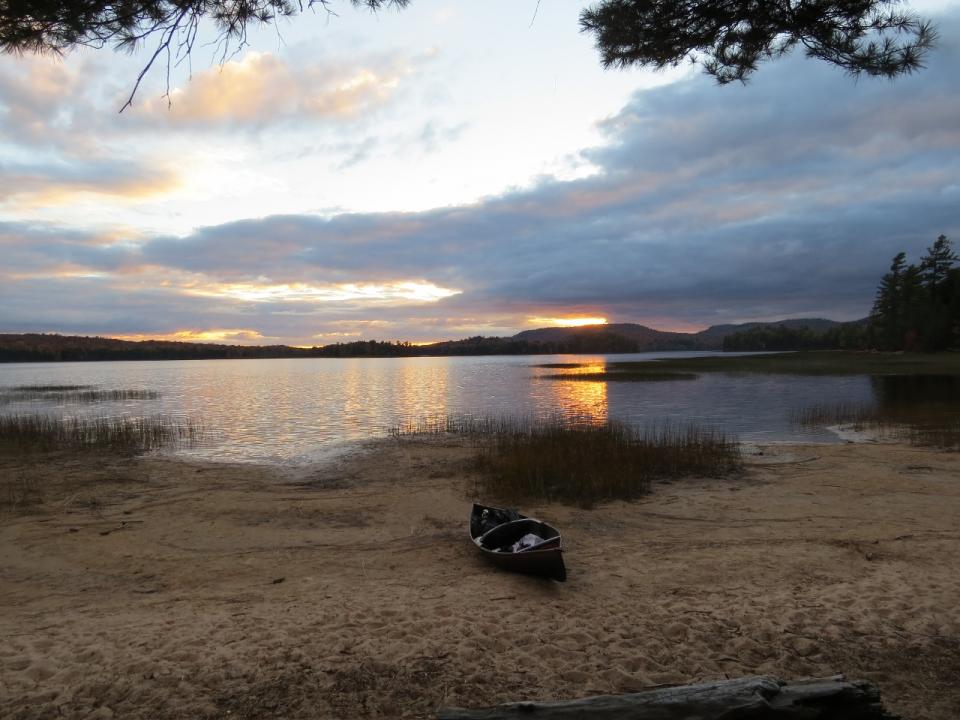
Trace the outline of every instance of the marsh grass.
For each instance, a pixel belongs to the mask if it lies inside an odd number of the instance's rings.
[[[789,418],[792,425],[803,428],[826,427],[840,425],[849,425],[858,430],[881,424],[882,420],[880,414],[876,408],[866,404],[841,402],[839,403],[820,403],[801,408],[792,409],[789,413]]]
[[[612,371],[605,371],[570,373],[558,373],[541,376],[545,379],[581,381],[599,381],[652,382],[684,380],[696,380],[699,376],[695,373],[672,371],[645,371],[641,372],[626,370],[614,370]]]
[[[481,472],[476,492],[509,503],[524,501],[556,501],[588,507],[605,500],[632,499],[649,492],[653,480],[694,476],[717,476],[731,473],[743,468],[738,442],[720,433],[692,425],[659,425],[638,429],[615,422],[595,423],[557,418],[545,420],[494,418],[452,418],[425,421],[396,428],[394,437],[451,433],[464,436],[475,443],[477,466]]]
[[[809,375],[960,375],[960,353],[940,353],[920,354],[832,351],[810,351],[782,353],[711,356],[688,358],[669,358],[652,361],[624,361],[606,363],[607,372],[638,372],[681,371],[699,373],[717,372]]]
[[[912,375],[927,376],[931,375],[952,376],[960,375],[960,353],[952,352],[922,354],[834,351],[807,351],[799,352],[750,354],[746,355],[730,354],[711,356],[655,359],[644,361],[609,361],[600,365],[597,361],[541,364],[533,367],[569,369],[601,367],[604,373],[632,373],[651,375],[667,372],[699,373],[742,373],[808,375]]]
[[[880,438],[904,441],[916,446],[935,447],[950,450],[960,450],[960,415],[955,411],[951,412],[925,407],[879,407],[852,403],[821,403],[790,411],[790,420],[795,426],[808,428],[813,427],[847,426],[857,431],[870,431]]]
[[[95,449],[136,453],[158,449],[165,446],[191,446],[201,443],[206,432],[201,422],[189,420],[180,420],[162,416],[142,417],[60,418],[42,415],[0,415],[0,449],[20,453],[43,452],[58,450],[80,450]]]
[[[102,402],[118,402],[136,400],[149,400],[159,398],[159,393],[151,390],[135,389],[123,389],[105,390],[89,385],[24,385],[5,388],[0,388],[0,404],[7,404],[15,402],[41,401],[54,402],[58,404],[78,404]]]
[[[915,445],[936,447],[947,450],[960,451],[960,419],[956,419],[934,426],[914,426],[909,428],[908,434],[910,442]]]

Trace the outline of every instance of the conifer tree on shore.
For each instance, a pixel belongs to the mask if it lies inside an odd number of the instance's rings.
[[[950,241],[945,235],[940,235],[918,265],[906,265],[906,253],[900,252],[893,258],[889,272],[882,277],[870,317],[870,332],[873,345],[880,350],[935,351],[960,347],[960,268],[955,267],[958,257],[953,251]]]

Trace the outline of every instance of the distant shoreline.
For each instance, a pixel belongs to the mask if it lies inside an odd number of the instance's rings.
[[[286,345],[237,345],[161,340],[134,341],[95,336],[69,336],[52,333],[0,333],[0,363],[21,362],[65,362],[131,360],[263,359],[332,357],[427,357],[580,354],[618,354],[650,352],[721,351],[787,351],[801,348],[811,350],[848,346],[840,344],[843,328],[860,326],[866,321],[842,322],[813,318],[733,325],[716,325],[696,333],[662,331],[634,323],[599,324],[571,328],[551,327],[523,331],[509,337],[474,337],[423,344],[400,341],[363,340],[312,347],[297,347]]]
[[[580,356],[603,355],[668,354],[681,352],[688,353],[720,353],[734,357],[746,354],[738,351],[708,350],[665,350],[555,352],[493,353],[461,354],[441,353],[427,353],[411,355],[311,355],[297,356],[275,355],[250,356],[178,357],[152,358],[120,357],[97,359],[23,360],[10,360],[0,359],[0,365],[27,364],[83,364],[103,362],[159,362],[224,360],[271,360],[278,359],[287,360],[292,359],[296,360],[381,359],[449,358],[462,357],[537,357],[553,355],[575,355]],[[762,351],[748,354],[770,354]]]

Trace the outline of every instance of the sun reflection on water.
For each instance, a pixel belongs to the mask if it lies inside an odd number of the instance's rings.
[[[549,383],[552,393],[552,404],[561,409],[565,416],[578,422],[597,424],[606,422],[609,417],[607,383],[603,381],[570,381],[556,380]],[[573,373],[596,372],[604,370],[604,363],[589,365],[563,371]]]

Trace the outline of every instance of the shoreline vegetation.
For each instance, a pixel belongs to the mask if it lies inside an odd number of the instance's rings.
[[[161,397],[157,391],[141,389],[104,389],[91,385],[23,385],[21,386],[0,387],[0,406],[13,403],[36,401],[45,402],[55,402],[59,404],[80,404],[104,402],[118,402],[152,400]]]
[[[960,352],[916,353],[857,351],[803,351],[794,352],[655,359],[647,361],[625,361],[553,363],[534,365],[535,368],[577,371],[543,375],[549,379],[566,379],[616,380],[656,378],[671,379],[688,379],[685,375],[714,372],[807,375],[960,375]]]
[[[37,333],[21,334],[0,334],[0,363],[228,359],[441,357],[458,356],[581,354],[617,354],[670,351],[722,351],[728,337],[744,329],[755,329],[771,325],[802,329],[859,325],[865,322],[843,323],[818,319],[713,326],[697,334],[660,331],[636,324],[626,323],[565,328],[546,328],[524,331],[510,337],[475,337],[424,344],[396,341],[353,341],[313,347],[234,345],[153,340],[132,341],[107,338]]]
[[[95,451],[139,454],[167,447],[193,447],[204,442],[206,431],[202,422],[162,416],[142,417],[58,417],[36,414],[0,414],[0,455],[20,456],[63,451]]]
[[[577,422],[562,418],[534,419],[447,417],[395,427],[390,434],[397,440],[452,436],[474,448],[474,460],[478,471],[476,493],[512,505],[528,502],[559,502],[588,508],[599,502],[635,499],[650,492],[652,481],[697,477],[721,477],[742,472],[743,464],[738,439],[694,424],[677,425],[661,424],[636,428],[617,422]]]

